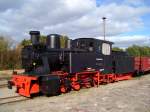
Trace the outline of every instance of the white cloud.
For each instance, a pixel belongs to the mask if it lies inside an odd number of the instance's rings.
[[[38,30],[43,31],[41,32],[45,34],[54,33],[59,33],[68,35],[72,38],[85,37],[96,37],[100,35],[102,35],[102,21],[101,19],[104,15],[108,18],[106,22],[107,36],[114,36],[119,34],[128,32],[143,28],[144,26],[143,21],[141,18],[141,16],[147,13],[150,13],[150,8],[144,5],[135,7],[131,6],[128,0],[126,0],[126,3],[122,4],[113,3],[100,5],[99,7],[96,7],[96,1],[94,0],[58,0],[54,1],[50,0],[36,0],[21,0],[17,0],[17,2],[12,1],[14,2],[11,4],[7,2],[10,0],[6,0],[0,3],[2,7],[3,4],[3,8],[0,8],[0,34],[6,34],[11,36],[15,39],[20,41],[21,40],[26,37],[28,37],[28,34],[29,30]],[[137,0],[135,1],[139,1],[141,0]]]
[[[114,42],[114,45],[112,46],[116,47],[127,48],[128,46],[137,45],[146,46],[150,46],[150,37],[141,35],[133,35],[131,36],[112,36],[106,37],[106,40]],[[95,38],[102,39],[103,39],[103,37],[97,37]]]

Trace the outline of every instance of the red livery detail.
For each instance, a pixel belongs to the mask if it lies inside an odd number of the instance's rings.
[[[16,75],[18,74],[13,74],[12,78],[13,79],[9,82],[16,87],[16,92],[20,94],[21,95],[28,97],[31,97],[32,94],[39,93],[39,88],[38,77],[34,76],[20,75],[22,74]]]
[[[116,79],[116,81],[127,80],[131,79],[133,75],[133,73],[128,73],[124,74],[117,74]]]
[[[135,70],[141,72],[146,72],[150,71],[150,57],[136,57],[134,58],[135,62]]]
[[[71,89],[74,90],[78,91],[79,90],[82,88],[87,88],[95,86],[99,87],[98,86],[101,84],[111,83],[116,81],[127,80],[132,78],[133,73],[121,74],[102,74],[101,72],[97,71],[85,71],[74,74],[72,74],[69,78],[69,73],[64,72],[60,71],[57,71],[52,73],[54,74],[60,78],[60,93],[65,93],[70,91]],[[21,75],[23,74],[15,74],[17,73],[13,74],[12,80],[10,82],[12,86],[13,84],[16,88],[16,92],[23,96],[30,97],[33,95],[31,94],[36,94],[40,92],[40,88],[39,77],[35,76],[28,76],[27,74]],[[66,80],[69,81],[69,85],[66,85]]]

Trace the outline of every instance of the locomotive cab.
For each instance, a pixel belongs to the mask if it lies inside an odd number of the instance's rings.
[[[73,44],[72,47],[73,45],[72,49],[73,48],[83,49],[90,52],[96,52],[100,53],[104,55],[111,55],[112,47],[112,45],[113,43],[109,41],[102,40],[91,38],[81,38],[73,40]]]
[[[76,67],[72,68],[73,69],[72,71],[74,72],[81,71],[86,68],[91,68],[96,70],[101,71],[104,73],[112,72],[112,64],[110,64],[111,60],[111,58],[112,44],[114,43],[107,41],[91,38],[81,38],[73,40],[72,45],[74,50],[75,49],[81,49],[86,51],[81,53],[76,54],[72,54],[72,61],[73,65],[77,65],[77,69]]]

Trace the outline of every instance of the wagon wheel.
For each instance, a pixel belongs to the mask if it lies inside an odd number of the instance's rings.
[[[81,87],[80,84],[76,83],[77,84],[72,84],[72,86],[73,90],[78,91],[82,88]]]

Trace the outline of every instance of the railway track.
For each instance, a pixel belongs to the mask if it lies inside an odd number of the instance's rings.
[[[12,78],[10,77],[0,77],[0,81],[8,80]]]
[[[7,87],[9,85],[7,84],[1,84],[0,87],[1,88]]]
[[[3,88],[8,86],[7,82],[9,81],[6,79],[0,79],[0,88]]]
[[[12,96],[8,97],[0,98],[0,106],[6,104],[8,104],[18,102],[29,100],[30,98],[23,97],[21,96]]]

